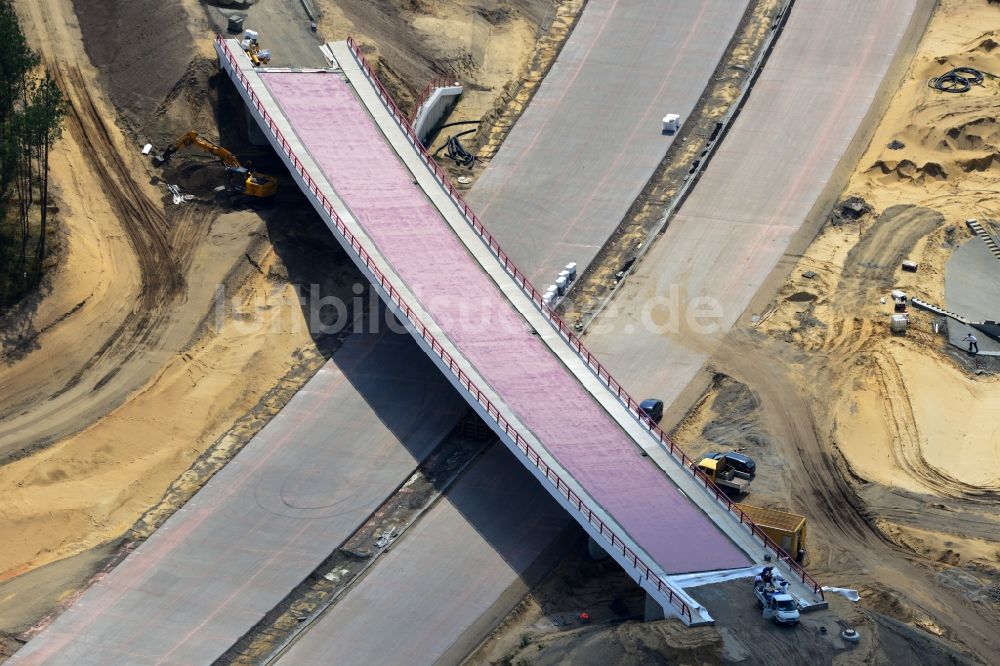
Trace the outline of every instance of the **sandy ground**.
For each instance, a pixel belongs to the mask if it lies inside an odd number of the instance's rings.
[[[52,160],[66,259],[52,276],[44,297],[25,304],[5,320],[0,403],[0,454],[10,462],[0,469],[0,536],[6,545],[0,554],[0,581],[121,537],[207,447],[293,373],[303,382],[323,359],[309,334],[287,268],[267,242],[272,227],[295,219],[295,209],[258,214],[205,202],[166,207],[163,188],[136,148],[114,124],[115,111],[102,94],[97,72],[81,49],[81,37],[69,0],[19,4],[26,34],[48,36],[35,44],[72,103],[66,133]],[[12,622],[2,628],[22,627],[27,618],[9,610],[21,608],[22,591],[0,592],[0,615]],[[48,569],[48,574],[79,585],[79,572]],[[217,284],[228,289],[220,310],[215,303]],[[181,78],[186,72],[166,69],[161,76]],[[84,557],[77,564],[92,571],[95,563]],[[31,590],[46,589],[46,582],[36,578]],[[213,108],[197,111],[211,119]],[[210,87],[193,73],[194,83]],[[23,607],[29,617],[37,608]],[[49,586],[57,597],[59,584]]]
[[[864,639],[850,653],[797,638],[793,642],[760,633],[759,618],[731,616],[732,606],[720,603],[718,633],[702,636],[703,645],[675,658],[683,662],[793,663],[959,663],[964,658],[995,664],[1000,591],[999,429],[988,415],[1000,408],[1000,363],[970,357],[933,331],[935,317],[913,309],[907,336],[890,336],[887,326],[893,306],[880,302],[894,287],[936,303],[944,303],[944,263],[968,236],[966,217],[995,218],[998,200],[995,159],[998,149],[996,78],[962,96],[935,92],[926,80],[962,64],[1000,73],[1000,15],[995,6],[976,0],[942,0],[901,85],[841,198],[860,197],[872,208],[859,219],[839,218],[826,226],[802,256],[790,257],[791,274],[757,324],[735,329],[723,350],[710,361],[711,387],[675,429],[676,440],[691,454],[736,449],[756,457],[759,471],[746,502],[803,513],[810,520],[808,567],[825,584],[859,589],[863,599],[857,607],[835,602],[836,622],[858,626]],[[589,609],[569,593],[549,599],[561,573],[556,573],[473,659],[474,663],[586,661],[588,645],[607,657],[603,663],[645,663],[647,644],[663,645],[660,627],[553,625],[553,620]],[[920,262],[918,274],[899,270],[904,258]],[[906,146],[895,150],[886,145],[895,138]]]
[[[342,40],[352,35],[363,47],[369,60],[376,64],[381,78],[390,88],[404,112],[411,112],[423,86],[436,76],[454,78],[466,85],[466,90],[449,120],[478,120],[494,108],[498,98],[508,87],[513,88],[528,71],[529,59],[537,39],[552,21],[560,5],[579,5],[575,0],[423,0],[419,2],[347,0],[317,0],[317,8],[323,13],[318,27],[326,40]]]
[[[905,336],[891,336],[887,326],[892,307],[881,302],[894,287],[934,302],[944,302],[944,262],[968,235],[963,219],[988,215],[997,206],[996,174],[983,160],[995,150],[990,131],[997,111],[993,78],[966,95],[949,95],[927,88],[927,78],[961,64],[1000,72],[990,41],[1000,21],[995,7],[972,0],[953,1],[940,4],[902,85],[842,197],[859,196],[874,209],[857,219],[832,219],[798,262],[758,326],[733,332],[730,348],[712,361],[713,370],[723,375],[678,429],[678,437],[695,452],[732,443],[764,462],[748,502],[802,512],[811,522],[810,566],[823,582],[861,589],[865,606],[944,639],[979,661],[991,662],[997,646],[995,630],[1000,610],[990,599],[1000,580],[998,428],[986,415],[1000,407],[1000,385],[995,364],[948,347],[945,336],[933,332],[934,316],[911,309],[911,327]],[[731,377],[746,385],[755,399],[742,405],[724,397],[733,390]],[[920,262],[918,274],[900,271],[903,258]],[[906,145],[896,151],[886,146],[894,137]],[[757,428],[764,436],[745,437]]]
[[[645,625],[633,621],[643,613],[644,596],[619,567],[608,559],[595,562],[586,556],[585,540],[581,540],[573,554],[568,557],[508,615],[504,622],[465,662],[469,664],[525,663],[538,664],[574,663],[593,664],[696,663],[719,663],[722,650],[720,635],[712,628],[688,630],[678,623],[669,621]],[[580,620],[580,613],[588,613],[591,619],[586,624]]]
[[[997,423],[988,418],[976,418],[976,414],[986,414],[1000,406],[1000,396],[996,376],[981,377],[974,381],[948,361],[931,356],[917,345],[903,343],[893,346],[888,354],[873,354],[874,373],[861,380],[850,399],[837,405],[838,442],[852,468],[864,478],[892,487],[947,496],[961,497],[963,493],[996,492],[1000,487],[1000,435]]]
[[[776,627],[762,618],[745,580],[691,589],[693,596],[715,612],[717,625],[690,629],[673,620],[641,622],[644,599],[618,567],[605,561],[595,563],[584,556],[585,548],[581,543],[577,553],[563,562],[544,584],[534,589],[480,648],[466,659],[465,664],[582,664],[627,666],[653,664],[832,664],[885,663],[964,664],[961,655],[936,640],[880,613],[831,594],[829,609],[806,614],[797,628]],[[856,645],[842,639],[839,633],[848,627],[857,631],[860,637]],[[961,587],[965,580],[948,581],[955,587]],[[581,612],[590,615],[586,623],[580,619]]]
[[[896,95],[847,189],[847,195],[860,194],[879,211],[894,204],[911,203],[930,207],[957,221],[976,215],[986,216],[996,210],[997,194],[992,156],[1000,149],[1000,128],[998,124],[996,95],[1000,87],[1000,80],[990,77],[967,93],[959,95],[942,93],[927,87],[927,80],[958,66],[976,67],[986,72],[1000,73],[1000,18],[991,4],[962,0],[945,0],[927,31],[921,47],[913,62],[908,78]],[[895,138],[905,146],[895,150],[887,146]]]
[[[894,488],[958,498],[996,492],[1000,483],[1000,431],[985,415],[1000,407],[1000,383],[986,361],[979,362],[947,348],[932,330],[934,318],[922,312],[913,313],[911,334],[901,339],[885,334],[890,307],[879,302],[894,287],[935,303],[944,303],[944,263],[969,233],[963,222],[966,217],[988,217],[1000,201],[990,160],[1000,136],[994,135],[997,81],[991,78],[965,95],[948,95],[928,88],[927,78],[955,66],[973,66],[1000,72],[1000,52],[994,52],[1000,19],[994,8],[979,2],[944,2],[931,23],[907,79],[894,100],[844,195],[863,198],[874,210],[859,221],[828,226],[799,262],[772,315],[760,328],[806,350],[827,356],[826,365],[852,368],[837,374],[840,399],[831,406],[832,435],[855,475]],[[908,258],[920,262],[919,274],[899,271],[899,261]],[[906,146],[895,150],[886,145],[895,138]],[[809,269],[819,274],[810,281],[800,275]]]
[[[356,38],[404,113],[413,113],[425,85],[436,77],[459,82],[465,90],[445,121],[470,123],[442,130],[430,141],[429,150],[435,155],[452,135],[461,134],[460,142],[478,157],[477,168],[461,167],[439,155],[442,164],[453,178],[465,176],[460,186],[467,189],[482,172],[483,161],[491,158],[533,96],[576,23],[586,0],[423,0],[419,2],[350,0],[315,0],[322,13],[318,27],[324,41]]]
[[[99,7],[73,0],[30,0],[18,4],[24,28],[70,99],[71,114],[52,163],[65,256],[41,294],[2,316],[0,362],[0,540],[0,632],[20,632],[74,594],[94,572],[119,555],[123,537],[142,538],[246,442],[318,367],[338,342],[336,336],[311,337],[299,295],[315,283],[321,296],[338,294],[347,302],[359,277],[293,187],[280,192],[277,205],[249,207],[212,195],[224,174],[214,160],[185,150],[164,169],[155,171],[137,150],[147,140],[160,147],[188,129],[197,129],[279,174],[278,161],[243,140],[241,107],[216,76],[210,44],[223,16],[218,7],[192,0],[176,3],[117,1]],[[550,0],[414,2],[319,1],[323,14],[319,35],[312,35],[298,4],[261,3],[251,9],[251,18],[269,29],[276,50],[289,39],[303,58],[315,51],[315,42],[354,34],[379,53],[383,73],[394,81],[404,103],[435,74],[460,75],[473,91],[462,104],[474,118],[488,111],[526,68],[536,39],[561,4]],[[178,184],[196,200],[178,207],[170,204],[164,181]],[[225,288],[224,301],[217,300],[218,284]],[[170,48],[147,49],[152,40]]]
[[[45,294],[4,321],[0,451],[10,463],[0,469],[0,536],[8,546],[0,554],[0,577],[9,579],[47,562],[62,562],[0,585],[0,618],[13,630],[47,609],[36,603],[39,591],[65,597],[108,550],[87,550],[118,539],[197,458],[255,405],[281,406],[271,392],[282,384],[289,395],[323,356],[304,328],[292,284],[326,280],[334,291],[350,279],[287,266],[302,254],[293,236],[275,252],[268,244],[290,220],[282,211],[229,211],[205,204],[164,207],[162,188],[128,136],[172,137],[194,119],[201,129],[216,119],[207,41],[192,38],[207,24],[188,1],[184,30],[162,2],[154,15],[144,3],[117,3],[124,21],[171,22],[171,56],[159,62],[157,81],[146,82],[129,67],[128,51],[84,49],[70,0],[20,3],[28,35],[47,35],[39,47],[70,97],[74,111],[54,164],[66,256]],[[976,375],[970,359],[944,351],[927,318],[917,314],[907,339],[887,337],[881,296],[893,285],[941,301],[944,260],[966,232],[958,221],[994,211],[995,80],[963,96],[937,94],[926,87],[926,77],[966,63],[999,72],[995,10],[979,0],[943,1],[909,73],[848,188],[876,209],[860,221],[828,227],[800,261],[765,322],[745,336],[746,354],[717,359],[717,370],[750,386],[721,380],[681,430],[682,440],[703,449],[735,441],[784,471],[757,477],[753,501],[803,511],[813,523],[811,562],[821,577],[862,589],[865,606],[937,635],[980,656],[995,654],[995,607],[983,600],[998,577],[996,437],[983,417],[1000,398],[992,373]],[[458,75],[484,89],[454,116],[479,117],[520,71],[515,53],[524,55],[558,3],[523,0],[506,4],[469,0],[377,3],[321,0],[321,33],[329,40],[353,33],[378,52],[381,69],[405,102],[434,74]],[[658,636],[618,627],[615,650],[640,657],[650,651],[691,655],[689,639],[668,629]],[[122,68],[107,100],[90,57]],[[217,283],[228,284],[234,297],[217,326],[212,301]],[[196,168],[170,172],[195,188],[209,184]],[[921,274],[893,270],[900,253],[922,262]],[[907,231],[868,248],[889,219]],[[704,637],[711,657],[721,649],[715,636]],[[444,30],[439,22],[451,12],[461,19]],[[254,333],[245,324],[253,317],[267,324]],[[893,137],[907,144],[900,151],[884,148]],[[115,32],[97,31],[94,38],[112,43]],[[123,106],[120,132],[112,102]],[[820,274],[813,281],[798,277],[807,269]],[[714,413],[715,396],[728,391]]]
[[[950,95],[931,90],[925,81],[955,66],[971,66],[990,72],[1000,72],[1000,18],[993,7],[978,2],[945,2],[932,23],[912,67],[911,76],[897,95],[845,194],[861,196],[880,213],[893,204],[913,204],[933,209],[944,215],[946,228],[937,233],[925,235],[911,254],[928,268],[917,275],[896,274],[895,283],[909,292],[937,303],[944,303],[943,274],[944,260],[968,234],[963,219],[995,215],[1000,198],[993,160],[1000,147],[996,96],[1000,83],[991,77],[964,95]],[[967,365],[930,352],[923,344],[884,344],[872,356],[875,372],[860,380],[862,386],[838,406],[839,442],[853,469],[862,477],[893,486],[960,498],[964,492],[995,491],[1000,483],[1000,430],[984,416],[1000,407],[1000,383],[990,374],[969,377]],[[865,440],[882,455],[870,456],[858,442],[862,421],[873,425]],[[906,145],[894,151],[886,146],[894,139]],[[925,332],[928,317],[916,319]]]

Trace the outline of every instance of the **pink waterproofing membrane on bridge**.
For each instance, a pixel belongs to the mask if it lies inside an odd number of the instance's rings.
[[[749,560],[658,468],[641,456],[631,439],[537,336],[473,258],[400,161],[348,83],[335,74],[264,72],[260,75],[298,137],[384,257],[456,347],[557,460],[652,559],[669,574],[748,566]]]

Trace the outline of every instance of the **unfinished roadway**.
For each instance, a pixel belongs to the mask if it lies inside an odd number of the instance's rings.
[[[130,650],[115,643],[115,635],[119,640],[123,637],[136,641],[137,635],[129,632],[127,627],[119,625],[112,636],[99,636],[96,630],[100,621],[100,615],[95,615],[89,612],[75,614],[77,621],[81,621],[81,615],[86,615],[82,618],[83,627],[77,626],[73,628],[73,619],[74,613],[70,612],[61,617],[52,628],[42,635],[50,637],[49,641],[41,640],[33,643],[21,653],[21,658],[29,658],[33,654],[40,654],[45,652],[46,644],[51,649],[52,645],[60,643],[64,646],[70,644],[78,645],[78,650],[71,650],[75,654],[72,659],[76,664],[86,661],[84,656],[88,643],[91,648],[99,648],[105,652],[102,658],[95,660],[104,663],[115,660],[111,657],[114,653],[114,648],[121,647],[117,654],[126,661],[133,659],[139,654],[148,654],[146,650],[151,642],[147,636],[143,636],[138,650]],[[719,538],[714,528],[705,533],[711,553],[714,553],[716,561],[710,561],[703,557],[699,557],[696,565],[690,557],[685,561],[684,557],[694,551],[687,548],[683,549],[671,548],[672,544],[660,540],[656,543],[650,542],[652,548],[657,549],[657,555],[668,563],[662,570],[662,574],[695,570],[692,568],[716,568],[746,564],[747,560],[745,554],[740,554],[738,549],[727,548],[721,545],[726,541],[710,541]],[[113,605],[108,603],[108,596],[115,597],[120,601],[122,596],[134,588],[127,581],[127,573],[119,573],[123,571],[127,572],[130,567],[121,567],[104,581],[103,581],[76,606],[76,611],[89,607],[107,608]],[[164,654],[164,660],[172,662],[175,656],[181,663],[188,660],[180,656],[192,643],[196,645],[198,641],[192,641],[196,632],[202,632],[206,638],[210,635],[214,636],[211,623],[215,621],[220,613],[220,609],[216,608],[190,632],[184,635],[185,640],[175,644]],[[150,584],[145,591],[153,597],[164,596],[169,598],[171,602],[171,609],[173,613],[183,613],[184,609],[180,603],[181,599],[176,598],[173,593],[176,581],[172,575],[168,574],[164,577],[157,571],[152,571],[148,564],[144,567],[138,567],[139,571],[144,570],[146,574],[159,579],[159,584],[155,585]],[[618,418],[628,422],[623,430],[631,430],[630,436],[635,440],[644,437],[649,439],[643,428],[637,424],[632,416],[619,404],[619,413]],[[648,528],[642,528],[644,511],[634,514],[641,519],[632,527],[649,539],[655,537]],[[682,507],[687,506],[686,501],[681,503],[670,501],[668,505],[661,507],[680,506],[680,510],[674,514],[674,518],[680,516],[682,521],[691,519],[683,517],[687,515]],[[145,559],[143,551],[144,545],[131,560],[140,562]],[[710,502],[702,508],[710,513],[714,510],[718,512],[718,505]],[[286,97],[286,102],[304,99],[293,91],[290,97]],[[745,551],[755,550],[759,549],[750,540],[744,547]],[[102,590],[105,597],[104,603],[88,604],[94,598],[100,599]],[[628,493],[612,493],[604,496],[612,500],[616,497],[622,497]],[[638,469],[651,469],[647,462],[642,461],[644,467],[631,467],[630,471]],[[166,539],[172,528],[168,522],[168,527],[163,530],[163,538]],[[116,624],[130,620],[129,614],[123,614]],[[648,452],[655,458],[658,454],[662,455],[662,450],[654,449]],[[155,626],[155,622],[149,622],[149,617],[145,617],[146,627]],[[247,588],[246,583],[234,591],[233,595]],[[630,565],[634,568],[637,564],[634,555]],[[606,529],[603,528],[596,535],[599,539]],[[588,522],[592,525],[594,520],[594,514],[592,513]],[[64,631],[60,637],[60,628],[64,626],[69,631]],[[217,644],[222,645],[225,640],[220,636]],[[151,549],[156,540],[152,539],[148,543]],[[724,527],[732,528],[733,524],[723,523]],[[605,527],[610,523],[610,517],[604,521]],[[603,449],[597,453],[599,458],[605,450]],[[119,588],[115,590],[115,581],[118,581]],[[667,459],[667,467],[674,462]],[[313,191],[319,190],[317,186],[313,185]],[[246,615],[252,615],[253,611],[249,610]],[[580,495],[574,492],[571,496],[575,497]],[[134,619],[137,614],[133,613],[130,617]],[[604,391],[603,387],[599,387],[597,391]],[[158,558],[147,558],[156,562]],[[710,524],[702,518],[703,524]],[[630,549],[629,556],[636,549]],[[70,653],[60,652],[68,657]],[[554,388],[569,388],[568,386],[556,387]],[[654,591],[662,593],[662,588]],[[133,573],[137,566],[132,565]],[[575,508],[579,511],[579,502]],[[588,390],[594,391],[593,385]],[[602,438],[601,445],[606,444]],[[489,259],[495,262],[495,257]],[[534,341],[534,336],[528,339]],[[603,466],[603,460],[598,465]],[[738,522],[736,531],[739,532]],[[344,216],[348,216],[346,209]],[[568,488],[564,481],[564,488]],[[125,583],[120,580],[126,578]],[[547,344],[552,344],[550,339]],[[394,183],[396,187],[400,183]],[[196,502],[191,506],[197,506]],[[55,643],[51,638],[55,637]],[[643,476],[641,471],[639,477]],[[620,537],[618,543],[622,542]],[[641,457],[636,456],[640,461]],[[648,583],[648,576],[645,581]],[[689,614],[688,619],[692,620]],[[546,325],[542,321],[542,326]],[[589,399],[584,397],[584,401]],[[664,515],[669,515],[669,511]],[[630,538],[626,534],[625,538]],[[644,443],[648,446],[649,442]],[[646,574],[650,573],[647,569]],[[136,582],[133,578],[132,583]]]
[[[209,661],[222,652],[291,589],[290,581],[304,578],[400,482],[458,419],[442,418],[460,399],[439,394],[444,377],[420,369],[428,364],[408,337],[387,333],[350,340],[308,384],[298,397],[200,494],[196,504],[177,514],[164,532],[185,532],[185,540],[153,537],[101,584],[105,595],[118,595],[118,603],[98,613],[92,592],[83,598],[87,624],[62,622],[63,628],[45,632],[18,659],[51,652],[35,650],[43,645],[75,648],[61,654],[74,663]],[[745,3],[727,3],[727,16],[708,9],[715,26],[702,20],[710,3],[679,3],[675,13],[652,11],[639,21],[634,7],[596,0],[589,4],[562,57],[573,55],[572,66],[559,62],[543,84],[538,96],[577,97],[594,83],[589,75],[597,63],[615,61],[617,69],[602,72],[618,77],[631,66],[629,53],[606,36],[632,30],[631,46],[642,49],[656,66],[615,91],[615,118],[633,127],[659,121],[646,98],[649,89],[690,104],[703,87],[730,35],[719,26],[735,27]],[[500,481],[486,492],[466,493],[462,512],[449,512],[449,502],[434,507],[427,521],[441,524],[470,556],[450,562],[455,576],[424,570],[424,578],[448,585],[465,580],[454,596],[449,619],[438,617],[435,629],[449,645],[500,598],[495,589],[518,588],[524,569],[512,562],[490,568],[496,578],[461,575],[459,568],[509,550],[515,542],[526,553],[540,553],[569,519],[521,467],[505,464],[490,470]],[[316,515],[269,514],[256,501],[247,501],[269,477],[285,478],[301,494],[342,505],[336,520]],[[549,521],[549,530],[530,537],[521,531],[491,529],[515,516],[510,494],[519,496]],[[260,535],[286,537],[281,524],[292,522],[300,531],[273,557],[259,548]],[[594,145],[611,152],[591,154],[593,163],[610,165],[631,148],[627,140]],[[638,184],[650,175],[669,138],[663,138],[643,171],[632,174]],[[672,31],[685,36],[683,49],[658,37]],[[252,470],[240,488],[232,488],[229,475]],[[467,475],[474,481],[492,460],[478,461]],[[555,227],[540,227],[540,243],[555,240]],[[369,608],[373,617],[394,593],[383,591],[381,600]],[[541,139],[562,133],[558,124],[547,123]],[[453,494],[459,498],[472,482],[461,479]],[[281,458],[264,453],[281,441]],[[409,653],[433,661],[438,651]],[[220,530],[228,536],[222,545],[212,536]],[[357,456],[357,441],[365,442],[363,457]],[[411,619],[407,626],[418,632],[422,624]],[[251,524],[257,528],[253,535],[239,527]],[[442,562],[423,559],[441,572]],[[679,74],[663,78],[662,67]],[[641,139],[631,146],[640,149],[649,144]],[[464,507],[470,502],[480,502],[480,510]],[[552,183],[567,190],[577,183]],[[182,652],[177,650],[179,637],[186,639]],[[510,141],[521,141],[517,126]],[[323,397],[324,408],[316,409],[317,397]],[[285,558],[290,549],[303,557]],[[652,2],[633,3],[651,10]],[[533,157],[519,150],[518,160]],[[82,618],[75,608],[66,615]],[[516,602],[516,594],[499,612]],[[627,195],[616,204],[627,206]],[[504,147],[497,159],[506,160]]]
[[[834,170],[838,162],[853,160],[849,147],[861,127],[867,113],[878,113],[877,91],[921,31],[928,14],[927,3],[848,3],[836,12],[823,3],[799,0],[765,72],[776,64],[784,71],[769,75],[771,83],[754,89],[734,132],[737,136],[761,134],[754,154],[730,155],[727,170],[721,170],[722,162],[714,162],[705,179],[695,189],[706,203],[741,179],[753,180],[761,195],[753,200],[757,217],[780,214],[790,227],[822,214],[830,190],[839,191]],[[462,600],[477,567],[460,559],[442,558],[434,529],[418,524],[405,549],[397,548],[391,570],[372,575],[356,587],[365,604],[347,601],[334,607],[287,652],[288,663],[307,663],[319,654],[356,655],[343,663],[363,663],[386,653],[378,637],[403,632],[403,643],[414,646],[419,655],[453,657],[431,645],[435,640],[420,632],[442,632],[455,641],[472,619],[462,613],[427,607],[422,601],[446,588],[453,599]],[[666,358],[661,350],[630,351],[632,337],[619,328],[614,336],[600,338],[601,351],[615,355],[621,377],[630,387],[645,385],[645,395],[677,395],[686,382],[675,384],[660,371],[661,366],[689,377],[699,370],[709,349],[698,344],[698,334],[689,337],[676,358]],[[494,218],[488,206],[484,220],[497,235],[510,240],[529,233],[546,243],[561,237],[563,222],[556,215],[540,226],[532,216]],[[770,299],[765,281],[783,250],[779,244],[764,254],[765,266],[747,276],[733,300],[742,311],[756,291]],[[705,239],[701,264],[689,272],[698,286],[729,273],[732,250],[711,256],[712,238]],[[685,262],[685,246],[660,240],[641,266],[646,276],[669,270],[672,262]],[[547,195],[558,198],[572,191],[588,191],[593,183],[567,168],[547,180]],[[849,97],[850,113],[836,118],[832,112],[844,104],[843,91],[859,78],[855,60],[865,55],[863,84]],[[402,599],[387,582],[398,585],[403,572],[411,572],[407,586],[419,594]],[[475,544],[472,525],[458,516],[453,523],[467,532],[460,543]],[[821,80],[802,74],[813,61],[823,63]],[[489,196],[508,196],[522,186],[514,179],[505,190],[493,190]],[[734,231],[750,232],[741,239],[752,245],[755,229],[744,221]],[[519,122],[493,162],[501,159],[522,126]],[[505,484],[512,488],[525,488],[513,468]],[[518,158],[551,164],[551,155],[528,154]],[[796,208],[787,208],[788,188],[797,190]],[[529,247],[523,256],[532,269],[531,257],[545,254]],[[490,200],[474,191],[472,198],[482,207]],[[837,140],[817,144],[817,136],[832,136]],[[455,513],[445,504],[431,513]],[[500,492],[485,494],[491,500],[502,498]],[[855,35],[845,48],[843,35]],[[787,141],[794,157],[781,148]],[[807,103],[816,95],[822,96],[817,104]],[[729,211],[740,220],[744,211]],[[401,627],[399,617],[411,618]],[[787,64],[802,60],[801,68]],[[621,294],[627,298],[630,283]]]
[[[591,0],[542,85],[470,194],[469,201],[517,265],[522,267],[533,281],[550,283],[568,261],[587,266],[626,214],[677,136],[661,132],[661,119],[669,112],[688,119],[718,64],[747,7],[747,0]]]
[[[691,195],[670,222],[665,232],[592,324],[585,339],[613,372],[626,378],[630,389],[644,395],[660,396],[668,406],[678,400],[791,248],[805,248],[847,180],[837,169],[844,157],[868,141],[863,135],[848,153],[901,52],[907,55],[921,35],[933,3],[921,0],[826,2],[824,0],[796,0],[784,31],[739,115]],[[703,387],[697,384],[687,397],[697,396]],[[690,402],[684,401],[676,413],[681,416]],[[774,288],[757,300],[766,304]]]
[[[139,643],[139,647],[143,650],[143,654],[146,654],[145,650],[149,647],[150,643],[149,636],[143,638]],[[95,662],[99,661],[103,663],[108,663],[115,660],[112,658],[107,658],[113,653],[106,651],[101,653],[104,658],[94,660]],[[108,650],[110,641],[106,642],[102,640],[97,640],[92,646],[99,646],[103,650]],[[218,613],[211,613],[207,619],[209,622],[209,626],[216,621],[218,617]],[[181,613],[185,610],[184,606],[178,604],[174,609],[174,613]],[[160,590],[160,596],[162,596],[167,588],[161,585]],[[26,656],[32,651],[28,650],[23,654]],[[77,663],[80,663],[80,660],[73,660]],[[84,638],[89,638],[91,634],[89,634]],[[171,584],[177,581],[171,580]],[[155,585],[149,589],[155,588]],[[121,619],[129,619],[127,618],[118,618]],[[132,653],[134,657],[136,653]],[[156,661],[155,657],[152,661]],[[152,543],[153,539],[149,542]],[[179,598],[177,601],[181,601]],[[153,596],[156,597],[155,593]]]
[[[861,18],[857,14],[849,13],[843,18],[848,19],[838,31],[843,30],[850,32],[857,30],[865,25],[857,19]],[[180,615],[186,612],[185,600],[179,595],[174,601],[176,602],[176,606],[173,611],[175,615]],[[210,613],[209,617],[197,620],[201,623],[205,620],[209,621],[202,625],[207,629],[211,627],[214,631],[217,627],[212,627],[213,623],[217,622],[219,615],[214,613]],[[98,648],[102,650],[108,650],[112,643],[111,641],[103,642],[96,639],[90,648]],[[77,663],[113,663],[115,658],[98,659],[94,659],[89,662],[86,660],[73,660]],[[152,647],[148,636],[144,636],[141,640],[137,640],[136,645],[141,648]],[[803,29],[803,25],[797,24],[794,22],[789,25],[789,33],[796,32]],[[815,11],[808,8],[808,3],[803,2],[800,0],[800,4],[796,7],[796,12],[803,13],[803,7],[807,8],[804,11]],[[159,599],[162,604],[163,589],[161,586],[161,595],[152,595],[151,600],[154,601]],[[875,30],[880,28],[885,29],[885,25],[881,25],[876,24],[871,28]],[[837,16],[831,17],[835,22],[834,25],[841,25],[837,22]],[[28,656],[31,651],[26,649],[24,652],[24,656]],[[639,376],[628,377],[631,381],[639,378]],[[108,651],[102,653],[106,655],[112,655],[113,653]],[[359,411],[359,413],[364,413],[364,408],[362,407]],[[260,576],[255,579],[259,580],[264,578],[264,576]],[[264,571],[270,571],[270,569],[261,569],[262,573]],[[646,264],[649,265],[651,257],[647,260]],[[404,473],[398,478],[402,478],[406,474]],[[152,543],[155,541],[151,539],[148,543]],[[225,640],[220,640],[219,643],[222,644]],[[83,600],[87,601],[87,596],[85,596]],[[154,658],[149,661],[156,661],[156,659]],[[240,593],[246,590],[240,589]],[[94,654],[102,654],[101,651]],[[856,23],[852,23],[852,21],[859,21]],[[835,48],[833,52],[838,52]],[[183,520],[183,515],[179,517]],[[831,52],[827,51],[828,56]],[[151,589],[156,587],[154,584]],[[206,631],[206,633],[211,633],[210,631]],[[778,120],[780,123],[780,116]],[[122,618],[127,620],[129,618]],[[177,581],[171,581],[175,583]]]

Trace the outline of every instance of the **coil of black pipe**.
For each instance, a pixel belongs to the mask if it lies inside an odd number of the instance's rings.
[[[970,67],[957,67],[938,77],[931,78],[928,82],[929,86],[939,91],[951,93],[964,93],[970,91],[973,85],[981,85],[984,79],[984,72]]]

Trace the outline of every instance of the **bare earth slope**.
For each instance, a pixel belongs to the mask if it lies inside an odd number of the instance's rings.
[[[109,557],[133,524],[140,538],[204,482],[205,474],[237,451],[323,362],[340,341],[335,337],[310,335],[299,296],[317,286],[319,296],[336,295],[349,302],[357,276],[293,190],[279,195],[279,206],[250,210],[213,199],[212,189],[222,179],[213,159],[185,153],[167,169],[153,171],[138,151],[147,136],[159,147],[182,132],[194,128],[256,160],[267,157],[247,146],[240,127],[242,114],[218,85],[210,45],[222,13],[215,3],[142,0],[96,3],[68,0],[26,0],[18,5],[24,28],[70,98],[71,115],[53,163],[66,260],[52,273],[47,290],[0,321],[0,460],[15,461],[0,468],[0,536],[7,545],[0,553],[0,630],[21,632],[63,600]],[[411,21],[385,22],[406,44],[387,33],[384,39],[415,61],[433,64],[446,44],[456,62],[473,62],[463,79],[476,87],[477,108],[492,109],[496,99],[525,67],[535,36],[552,12],[549,0],[525,0],[509,11],[492,12],[491,3],[453,2],[406,9],[408,18],[473,23],[490,35],[490,50],[468,54],[472,41],[413,39]],[[301,4],[264,2],[251,8],[250,16],[277,35],[306,35],[301,48],[315,49]],[[177,207],[168,202],[163,178],[179,185],[196,200]],[[392,1],[355,3],[355,9],[399,16]],[[210,447],[212,451],[196,471],[185,472]],[[417,90],[426,80],[422,75],[406,86]],[[225,301],[215,301],[218,285],[224,288]]]
[[[305,360],[295,352],[316,350],[284,268],[261,240],[266,230],[264,219],[252,212],[232,211],[199,202],[165,208],[163,184],[154,185],[149,166],[114,124],[115,112],[103,95],[96,69],[87,60],[69,0],[20,3],[23,26],[69,99],[70,114],[52,166],[67,257],[51,276],[44,296],[6,315],[0,370],[0,457],[18,461],[0,468],[0,533],[7,545],[0,555],[0,581],[121,536],[211,442]],[[217,313],[214,302],[217,285],[228,285],[230,298]],[[256,328],[237,325],[251,314],[262,324]],[[3,603],[17,606],[18,600],[7,595]]]

